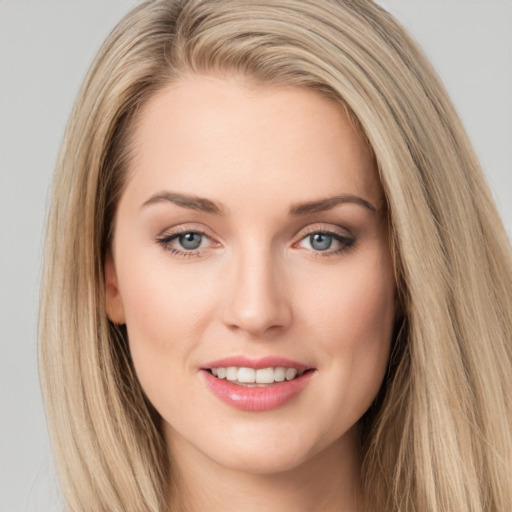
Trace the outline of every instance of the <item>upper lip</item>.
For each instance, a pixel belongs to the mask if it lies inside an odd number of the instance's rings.
[[[267,356],[254,359],[239,355],[241,356],[233,356],[224,358],[209,362],[201,366],[201,369],[209,369],[223,367],[243,367],[257,369],[282,367],[287,368],[294,368],[298,370],[305,370],[313,368],[308,365],[284,357],[276,356]]]

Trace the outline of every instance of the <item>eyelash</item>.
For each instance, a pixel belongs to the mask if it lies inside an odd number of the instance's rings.
[[[293,244],[294,247],[313,235],[319,234],[331,237],[340,244],[340,247],[334,250],[328,250],[323,251],[310,249],[314,257],[328,257],[335,256],[353,249],[356,241],[355,238],[340,235],[340,234],[330,230],[318,228],[316,229],[308,229],[298,242]],[[161,245],[163,249],[173,255],[183,259],[188,259],[202,256],[204,251],[200,249],[188,250],[179,249],[171,246],[171,242],[182,236],[189,234],[195,234],[211,240],[211,237],[204,232],[199,230],[190,229],[173,232],[157,238],[157,243]]]
[[[175,256],[185,259],[189,259],[195,257],[201,257],[204,251],[199,249],[191,250],[186,250],[175,248],[170,245],[173,240],[177,239],[182,236],[189,234],[196,234],[206,238],[211,239],[207,234],[201,231],[192,229],[183,230],[174,232],[157,238],[157,242],[161,245],[164,250],[170,253]]]
[[[353,249],[356,241],[354,237],[344,236],[331,230],[319,228],[312,228],[307,230],[300,240],[293,245],[295,246],[310,237],[317,234],[329,236],[340,244],[339,248],[332,250],[328,249],[324,251],[316,250],[311,250],[314,257],[329,257],[339,255]]]

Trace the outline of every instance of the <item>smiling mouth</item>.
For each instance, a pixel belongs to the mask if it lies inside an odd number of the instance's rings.
[[[247,367],[218,367],[205,369],[212,375],[220,380],[226,380],[233,384],[245,387],[268,387],[285,382],[295,380],[308,372],[312,372],[312,369],[303,369],[279,367],[272,367],[256,369]]]
[[[224,403],[234,408],[244,411],[258,412],[272,410],[293,401],[307,386],[317,369],[283,357],[271,356],[256,359],[252,359],[242,356],[234,356],[207,363],[201,368],[205,383],[211,392]]]

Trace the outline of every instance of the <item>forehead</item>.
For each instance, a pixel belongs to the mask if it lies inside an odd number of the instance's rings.
[[[133,133],[134,151],[129,170],[129,183],[141,193],[149,194],[167,188],[208,197],[225,194],[230,188],[250,187],[253,193],[268,196],[273,191],[286,192],[298,201],[332,194],[333,188],[345,193],[358,194],[379,204],[382,195],[371,150],[342,105],[309,89],[289,86],[275,87],[255,86],[237,78],[193,77],[168,86],[153,96],[142,109]]]

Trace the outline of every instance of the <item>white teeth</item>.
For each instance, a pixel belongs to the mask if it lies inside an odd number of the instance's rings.
[[[281,382],[285,380],[286,369],[282,367],[279,367],[274,370],[274,380],[278,382]]]
[[[256,372],[256,382],[259,383],[272,383],[274,380],[274,370],[271,368],[266,368],[264,369],[258,369]]]
[[[212,374],[220,379],[226,379],[232,382],[237,382],[241,384],[259,384],[263,385],[278,382],[289,381],[301,376],[306,371],[293,368],[278,367],[274,368],[270,367],[256,370],[252,368],[242,367],[220,367],[211,369]]]
[[[226,370],[226,379],[230,381],[234,381],[238,380],[238,369],[235,367],[228,367]]]
[[[256,379],[256,371],[252,368],[245,368],[243,367],[238,369],[238,378],[237,380],[242,383],[255,383]]]
[[[296,377],[297,371],[295,368],[289,368],[287,369],[285,374],[286,380],[291,380]]]

